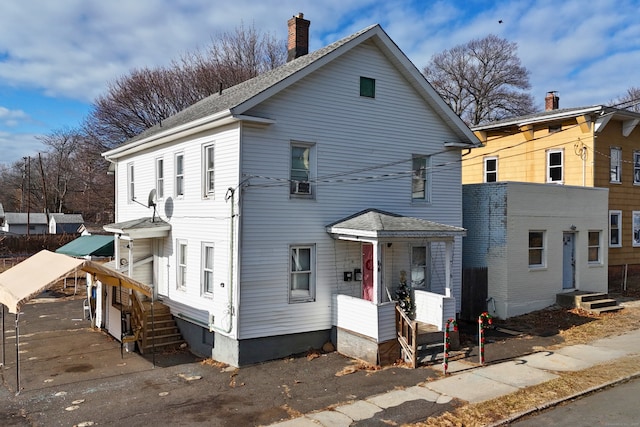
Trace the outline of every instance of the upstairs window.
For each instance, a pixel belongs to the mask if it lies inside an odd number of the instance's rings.
[[[610,237],[609,243],[609,247],[621,247],[622,245],[621,239],[622,233],[621,234],[622,226],[622,211],[617,210],[609,211],[609,233]]]
[[[156,195],[159,200],[162,200],[164,197],[164,162],[163,158],[157,158],[156,161]]]
[[[621,183],[621,149],[616,147],[610,147],[610,182],[615,183]]]
[[[133,163],[129,163],[128,165],[127,163],[127,181],[128,201],[132,201],[135,200],[135,188],[134,169],[134,165]]]
[[[375,98],[375,79],[366,77],[360,77],[360,96],[364,97]]]
[[[177,198],[182,198],[184,195],[184,155],[181,153],[175,155],[175,194]]]
[[[547,153],[547,183],[563,183],[563,150],[548,150]]]
[[[208,197],[213,196],[214,192],[215,175],[214,172],[214,145],[210,144],[203,147],[203,178],[204,198]]]
[[[498,157],[486,157],[484,160],[484,182],[497,182],[497,177]]]
[[[311,182],[311,178],[313,171],[313,165],[312,158],[314,150],[313,144],[295,143],[291,143],[291,150],[290,177],[290,194],[303,197],[311,197],[313,192]]]
[[[633,156],[634,166],[634,184],[640,184],[640,151],[636,151]]]
[[[424,201],[429,201],[430,194],[429,193],[429,174],[428,170],[430,166],[430,156],[413,156],[412,161],[412,200],[417,201],[421,200]]]

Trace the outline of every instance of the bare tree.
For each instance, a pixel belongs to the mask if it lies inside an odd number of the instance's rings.
[[[535,112],[533,97],[524,90],[530,89],[529,72],[522,64],[517,54],[517,44],[492,35],[479,39],[475,39],[465,44],[457,46],[434,55],[427,66],[423,70],[424,75],[449,106],[470,126],[476,125],[509,117]]]
[[[610,103],[617,108],[623,109],[627,109],[636,112],[640,112],[640,87],[630,87],[625,94],[617,98]]]
[[[286,47],[284,42],[280,42],[272,35],[259,33],[254,27],[247,28],[241,26],[233,32],[228,32],[218,35],[205,50],[185,54],[178,60],[174,60],[169,66],[151,69],[145,68],[134,70],[128,75],[122,76],[110,84],[106,93],[95,100],[92,111],[85,122],[85,130],[92,140],[98,151],[112,148],[153,126],[170,116],[206,97],[221,90],[235,85],[276,67],[284,63],[286,59]]]

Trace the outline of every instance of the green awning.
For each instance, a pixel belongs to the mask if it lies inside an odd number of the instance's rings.
[[[92,256],[99,257],[113,257],[114,253],[114,239],[113,235],[87,235],[85,236],[81,236],[76,239],[57,249],[55,252],[71,256],[78,257]]]

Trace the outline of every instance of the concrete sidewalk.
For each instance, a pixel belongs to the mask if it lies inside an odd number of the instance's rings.
[[[429,407],[428,411],[433,411],[432,406],[450,402],[454,398],[470,403],[476,403],[497,398],[559,377],[555,372],[582,370],[629,355],[640,353],[640,329],[619,336],[601,339],[586,345],[582,344],[564,347],[555,351],[543,351],[504,362],[487,366],[473,367],[463,362],[450,362],[449,369],[450,376],[434,381],[424,383],[402,390],[394,390],[327,410],[310,413],[298,418],[270,425],[278,427],[314,427],[323,426],[342,427],[365,425],[382,425],[390,421],[399,424],[416,422],[420,414],[406,410],[408,405],[415,407]]]

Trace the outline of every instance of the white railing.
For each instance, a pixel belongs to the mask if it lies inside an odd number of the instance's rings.
[[[444,295],[418,290],[414,290],[415,320],[436,326],[440,331],[444,331],[444,326],[449,318],[456,318],[456,302],[454,297],[448,297]]]
[[[395,302],[384,302],[377,305],[369,301],[363,299],[341,294],[337,294],[333,296],[333,308],[332,313],[333,319],[333,325],[343,329],[348,330],[373,339],[378,343],[388,341],[396,338],[395,321]]]

